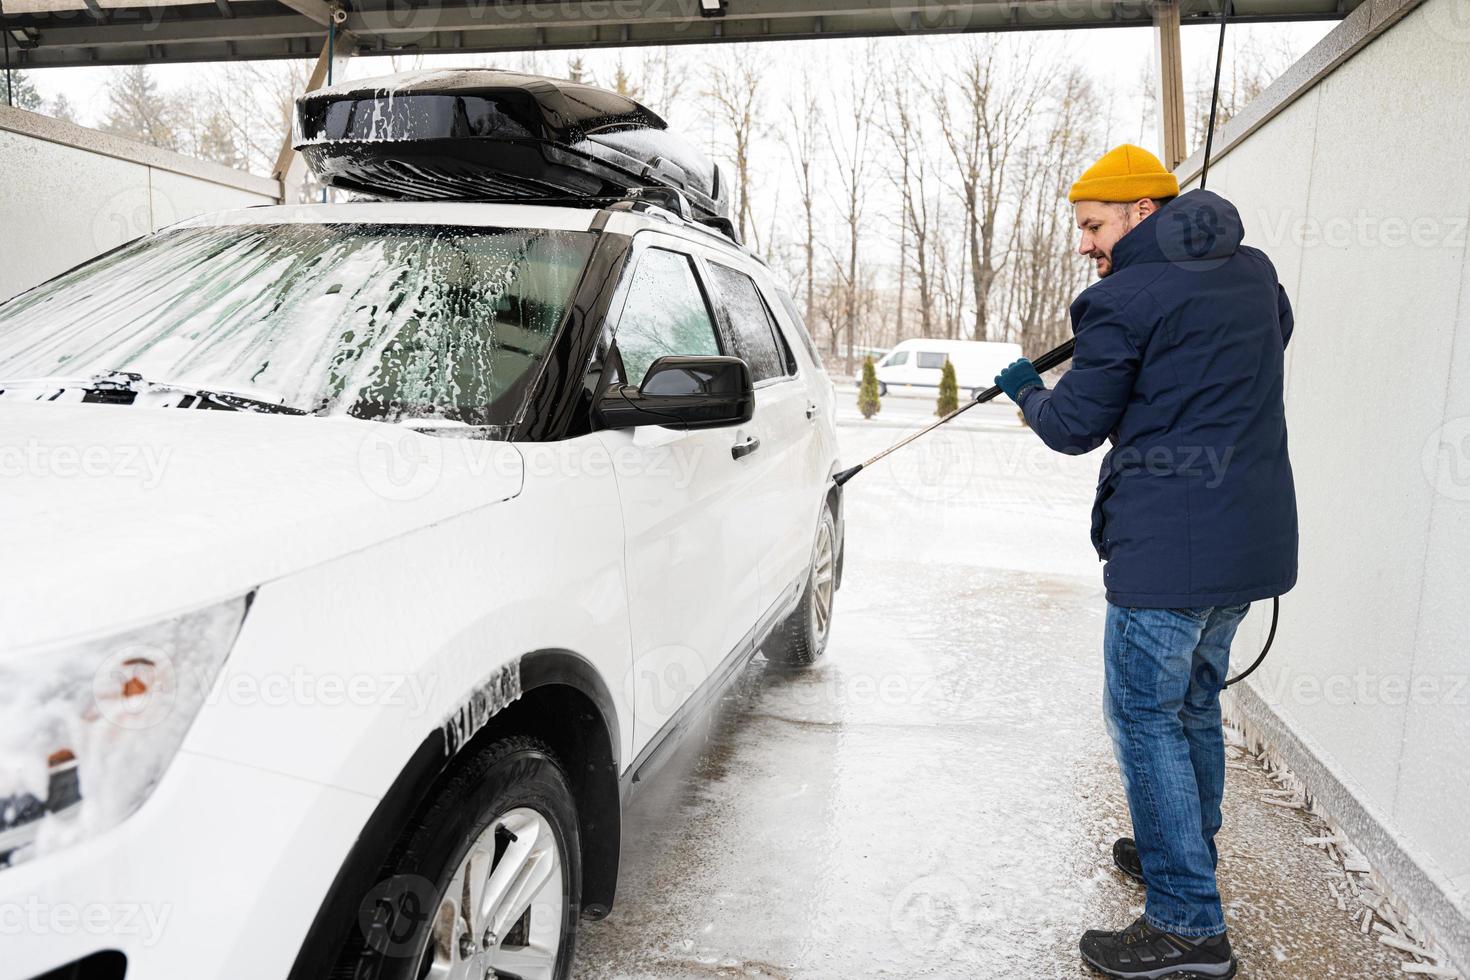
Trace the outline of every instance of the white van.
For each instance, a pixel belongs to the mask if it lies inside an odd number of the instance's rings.
[[[1010,363],[1023,356],[1021,347],[1014,343],[966,341],[926,338],[904,340],[874,365],[881,395],[887,395],[889,388],[938,388],[946,358],[954,364],[958,387],[962,396],[973,397],[993,385],[995,377]]]

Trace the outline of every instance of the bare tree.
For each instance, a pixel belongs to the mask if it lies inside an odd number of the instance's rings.
[[[571,57],[567,63],[567,78],[571,81],[579,83],[593,84],[594,82],[591,72],[587,65],[584,57],[579,54]]]
[[[677,104],[688,76],[683,60],[671,48],[663,47],[644,52],[641,62],[630,73],[633,90],[637,94],[632,96],[662,115],[668,112]]]
[[[939,209],[938,233],[935,239],[934,263],[939,317],[944,337],[955,340],[960,336],[967,281],[967,267],[963,253],[963,216],[960,228],[955,228],[953,220],[944,220],[945,211]]]
[[[620,56],[615,64],[612,81],[610,87],[619,94],[634,100],[641,100],[643,97],[637,81],[629,70]]]
[[[514,55],[514,70],[526,74],[547,74],[549,70],[544,63],[542,55],[547,52],[536,49],[518,51]],[[487,65],[497,64],[502,66],[512,64],[510,54],[501,54],[494,62],[486,61]]]
[[[956,74],[942,77],[930,93],[952,158],[958,172],[959,193],[964,207],[971,282],[974,301],[972,339],[985,340],[990,336],[990,293],[1004,258],[997,246],[1000,213],[1006,193],[1010,166],[1040,100],[1045,73],[1033,61],[1034,46],[1005,39],[976,38],[967,45]]]
[[[208,88],[208,102],[222,108],[233,146],[243,159],[245,168],[256,172],[269,173],[284,142],[291,130],[296,98],[304,92],[313,67],[309,61],[288,61],[284,62],[231,62]]]
[[[710,70],[710,87],[703,93],[713,107],[712,120],[723,134],[735,168],[734,207],[736,229],[741,240],[746,240],[748,231],[755,232],[751,201],[752,147],[766,127],[762,112],[761,80],[767,72],[763,57],[747,45],[728,48],[723,58],[716,61]]]
[[[833,120],[845,113],[844,127],[839,128],[828,127],[827,135],[835,166],[838,214],[847,231],[846,259],[834,263],[845,294],[842,326],[846,341],[844,368],[847,375],[855,372],[854,351],[857,320],[859,314],[858,287],[860,241],[866,215],[867,182],[872,164],[869,149],[870,134],[873,127],[872,106],[874,87],[870,47],[867,63],[853,66],[856,76],[846,88],[851,94],[846,106],[833,105],[831,116]]]
[[[1299,55],[1299,51],[1287,36],[1279,36],[1269,42],[1256,33],[1233,39],[1223,62],[1216,124],[1217,128],[1237,114],[1290,66]],[[1199,147],[1204,144],[1208,124],[1213,87],[1214,59],[1210,57],[1195,63],[1191,88],[1190,112],[1188,119],[1189,146]]]
[[[815,222],[816,200],[815,195],[821,138],[821,112],[809,74],[803,70],[799,83],[791,92],[793,99],[786,106],[789,122],[783,138],[795,172],[802,219],[801,250],[803,261],[804,316],[809,325],[815,323],[815,296],[816,284],[815,269],[816,233]],[[832,353],[836,353],[836,332],[832,336]]]
[[[178,137],[178,150],[199,159],[208,160],[237,169],[245,169],[248,163],[245,154],[236,141],[236,128],[227,108],[228,103],[212,99],[180,98],[177,103]]]
[[[1007,322],[1016,325],[1014,338],[1028,351],[1040,351],[1057,345],[1069,334],[1068,303],[1089,275],[1087,264],[1072,253],[1073,228],[1066,190],[1096,150],[1100,100],[1086,73],[1075,67],[1053,81],[1042,128],[1025,149],[1012,258],[1006,281]]]
[[[890,63],[881,74],[881,102],[884,108],[879,124],[893,150],[888,173],[899,194],[901,222],[899,275],[898,326],[903,330],[908,272],[911,268],[917,280],[921,336],[932,336],[934,331],[933,233],[930,201],[935,179],[924,123],[925,113],[917,104],[915,78],[909,69]]]

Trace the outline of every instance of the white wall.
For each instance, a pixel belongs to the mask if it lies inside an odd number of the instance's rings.
[[[20,110],[0,106],[0,299],[6,298],[128,240],[202,212],[276,202],[278,183]]]
[[[1269,713],[1362,809],[1363,846],[1394,885],[1441,909],[1437,937],[1465,967],[1470,906],[1470,245],[1470,0],[1429,0],[1396,20],[1372,23],[1398,4],[1365,4],[1311,55],[1295,80],[1296,98],[1264,122],[1242,120],[1236,144],[1210,169],[1209,186],[1238,205],[1250,243],[1269,253],[1296,308],[1297,324],[1287,361],[1287,416],[1301,527],[1300,585],[1283,599],[1276,649],[1252,681],[1254,711]],[[1261,604],[1236,645],[1237,664],[1260,647],[1265,627]],[[1356,31],[1361,48],[1333,67]]]

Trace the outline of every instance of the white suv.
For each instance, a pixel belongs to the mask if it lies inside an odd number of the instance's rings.
[[[0,975],[165,978],[475,977],[566,978],[579,916],[605,916],[615,896],[621,813],[629,795],[755,653],[798,666],[822,655],[841,569],[842,525],[831,385],[792,303],[764,265],[726,237],[646,201],[587,207],[468,203],[360,203],[252,209],[197,218],[116,250],[0,305],[0,539],[5,542],[0,648]]]

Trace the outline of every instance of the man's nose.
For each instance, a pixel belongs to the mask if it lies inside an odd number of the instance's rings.
[[[1090,236],[1084,235],[1081,239],[1078,249],[1078,254],[1086,256],[1091,254],[1093,248]]]

